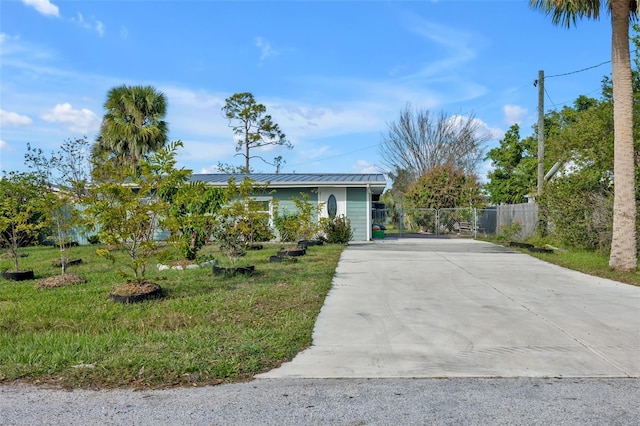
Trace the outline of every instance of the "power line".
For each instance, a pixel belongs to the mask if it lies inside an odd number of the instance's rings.
[[[602,62],[598,64],[577,70],[565,73],[548,76],[544,76],[545,80],[549,78],[559,77],[571,75],[589,70],[599,67],[606,64],[611,63],[611,60],[607,60],[609,61]],[[559,107],[554,103],[549,94],[545,85],[544,90],[546,96],[554,107],[555,111]],[[540,82],[536,79],[533,84],[535,88]],[[564,102],[565,105],[571,102]]]
[[[550,96],[547,90],[546,85],[544,88],[544,91],[547,97],[556,110],[557,110],[558,107],[557,106],[553,101]]]
[[[608,60],[599,64],[578,70],[566,73],[553,75],[549,76],[545,76],[545,79],[557,77],[565,76],[582,72],[592,69],[596,68],[605,64],[611,63],[611,60]]]
[[[341,157],[354,153],[370,149],[375,148],[380,146],[380,143],[374,145],[339,154],[333,156],[321,158],[289,165],[289,167],[297,166],[314,163],[327,160]]]

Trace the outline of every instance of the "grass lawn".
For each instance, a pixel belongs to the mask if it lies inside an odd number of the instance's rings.
[[[525,249],[513,248],[542,260],[570,269],[582,272],[591,275],[609,279],[633,285],[640,286],[640,269],[628,272],[617,272],[611,269],[608,264],[609,260],[609,253],[600,253],[592,251],[570,248],[556,250],[552,253],[545,253],[531,252]],[[480,238],[480,239],[498,244],[508,244],[499,241],[495,238]],[[536,247],[540,247],[544,245],[541,241],[531,241]]]
[[[568,250],[566,251],[557,251],[553,253],[533,253],[525,251],[533,256],[545,261],[574,270],[592,275],[609,279],[637,286],[640,286],[640,269],[629,272],[617,272],[611,269],[608,264],[609,260],[608,254],[593,252],[582,250]]]
[[[162,299],[126,305],[107,299],[111,288],[126,281],[119,272],[127,269],[95,255],[96,246],[72,247],[65,254],[71,259],[82,258],[83,264],[69,267],[68,272],[84,277],[88,282],[56,288],[35,289],[41,279],[61,273],[52,263],[59,255],[59,250],[49,247],[31,247],[22,250],[29,255],[20,259],[22,269],[35,269],[36,281],[15,282],[0,278],[0,383],[21,381],[66,387],[103,388],[117,387],[154,388],[206,385],[250,380],[254,374],[269,370],[293,358],[296,354],[310,345],[313,326],[330,287],[337,263],[345,246],[331,245],[312,247],[295,263],[269,263],[268,258],[276,253],[281,245],[266,245],[263,250],[250,251],[241,261],[241,265],[256,265],[254,276],[221,277],[213,275],[210,267],[180,271],[159,271],[153,259],[146,278],[161,285],[166,295]],[[212,245],[202,251],[222,261],[226,260]],[[11,260],[1,259],[0,269],[11,268]]]

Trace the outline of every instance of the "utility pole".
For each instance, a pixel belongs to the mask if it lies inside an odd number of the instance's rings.
[[[542,193],[545,173],[544,170],[544,71],[539,69],[537,82],[538,92],[538,142],[537,165],[537,194],[539,197]]]

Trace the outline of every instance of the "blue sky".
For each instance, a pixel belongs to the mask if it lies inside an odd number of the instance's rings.
[[[610,61],[610,23],[607,14],[598,21],[582,21],[573,29],[553,26],[547,16],[529,8],[527,1],[125,1],[1,0],[0,7],[0,165],[3,170],[23,170],[27,142],[47,152],[58,148],[65,139],[85,136],[94,141],[104,112],[103,106],[108,90],[119,85],[152,85],[167,96],[170,139],[185,142],[178,156],[179,164],[197,173],[214,172],[217,162],[243,165],[242,157],[235,155],[234,135],[220,112],[226,98],[238,92],[252,92],[295,146],[291,151],[280,148],[258,152],[268,160],[282,154],[286,162],[282,173],[364,173],[384,171],[378,151],[382,136],[406,104],[438,114],[476,116],[483,128],[494,136],[485,149],[495,146],[512,123],[520,123],[522,136],[530,135],[537,116],[538,89],[532,85],[540,70],[545,70],[545,110],[562,108],[582,94],[599,97],[602,77],[611,73]],[[274,172],[274,168],[255,158],[250,165],[259,172]],[[484,176],[488,164],[480,166],[479,175]]]

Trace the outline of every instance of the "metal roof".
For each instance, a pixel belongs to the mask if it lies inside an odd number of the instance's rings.
[[[273,173],[241,174],[193,174],[190,180],[197,181],[202,181],[217,186],[226,186],[230,177],[234,177],[237,183],[241,181],[246,177],[251,179],[259,184],[269,184],[268,186],[272,188],[283,187],[313,187],[332,186],[355,187],[371,187],[372,191],[381,193],[386,185],[386,180],[383,174],[345,174],[341,173],[329,174],[311,174],[283,173],[277,174]]]

